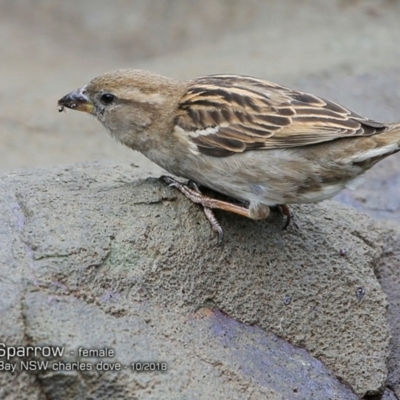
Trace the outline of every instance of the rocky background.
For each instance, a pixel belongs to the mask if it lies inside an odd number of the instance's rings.
[[[227,235],[224,247],[218,247],[199,208],[154,178],[163,171],[139,155],[112,141],[98,123],[80,113],[57,114],[57,99],[106,70],[129,67],[147,69],[179,79],[219,72],[250,74],[327,97],[379,121],[400,120],[400,2],[392,0],[356,1],[258,0],[148,1],[40,1],[0,0],[0,210],[0,399],[13,399],[381,399],[400,399],[400,242],[400,154],[388,158],[366,174],[365,183],[354,192],[342,192],[335,201],[294,208],[297,225],[282,233],[282,218],[275,213],[267,221],[255,222],[222,213],[218,214]],[[60,359],[39,354],[5,360],[2,346],[62,346],[66,352]],[[130,367],[134,361],[167,362],[168,371],[136,372]],[[113,349],[116,355],[108,358],[90,358],[77,354],[79,349]],[[62,362],[73,370],[56,370],[52,365]],[[40,371],[35,361],[48,361],[50,366]],[[77,363],[92,365],[92,370],[77,369]],[[26,369],[21,362],[33,361]]]

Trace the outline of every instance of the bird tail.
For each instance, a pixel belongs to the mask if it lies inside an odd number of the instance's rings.
[[[381,134],[376,136],[380,136],[383,141],[382,146],[388,146],[388,148],[392,148],[393,149],[393,153],[399,151],[400,151],[400,122],[395,122],[397,123],[391,123],[387,124],[388,126],[388,130]],[[389,152],[389,154],[387,155],[393,154]]]
[[[384,132],[367,137],[363,140],[364,146],[361,146],[364,151],[362,151],[354,157],[353,162],[363,166],[365,169],[369,169],[378,162],[391,155],[400,151],[400,122],[392,123],[386,124],[388,128]]]
[[[391,123],[387,124],[389,128],[385,133],[388,134],[393,137],[394,140],[398,142],[398,143],[400,147],[400,122],[394,122],[396,123]]]
[[[374,136],[376,143],[376,147],[375,151],[380,152],[382,156],[382,159],[390,155],[400,151],[400,121],[395,123],[391,123],[387,124],[388,128],[385,132]]]

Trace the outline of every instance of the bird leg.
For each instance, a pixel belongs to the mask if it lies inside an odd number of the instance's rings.
[[[212,209],[208,207],[204,206],[203,205],[203,210],[206,217],[210,224],[212,231],[216,232],[218,236],[218,244],[221,245],[223,241],[224,235],[223,229],[222,228]],[[196,183],[192,181],[189,181],[188,185],[194,190],[201,195],[203,195],[202,194],[198,187]]]
[[[289,207],[287,205],[283,204],[278,206],[280,210],[282,215],[285,216],[286,216],[286,220],[284,226],[282,230],[286,230],[288,227],[291,221],[291,217],[292,217]]]
[[[176,188],[190,200],[195,203],[202,205],[206,217],[210,224],[213,231],[217,233],[218,237],[218,244],[222,243],[224,234],[221,226],[214,214],[213,209],[219,209],[240,215],[254,220],[267,218],[270,211],[269,207],[261,203],[249,208],[229,202],[216,199],[203,195],[195,182],[191,181],[187,184],[184,184],[169,176],[162,176],[159,178],[170,186]],[[277,206],[282,214],[286,219],[283,230],[287,229],[292,219],[292,215],[288,206],[284,204]]]
[[[251,218],[250,213],[248,208],[241,206],[228,202],[216,199],[203,195],[197,187],[197,190],[191,188],[187,185],[180,182],[171,177],[167,176],[162,176],[161,179],[170,186],[176,188],[194,203],[200,204],[204,207],[211,209],[219,209],[230,212],[249,218]]]
[[[250,213],[249,209],[243,206],[216,199],[203,195],[194,182],[190,182],[189,185],[184,184],[168,176],[163,176],[159,178],[169,185],[176,188],[190,200],[195,203],[203,205],[205,215],[209,222],[212,230],[218,234],[218,242],[221,243],[223,239],[223,232],[222,228],[214,214],[213,209],[219,209],[237,214],[245,217],[254,219],[253,213]]]

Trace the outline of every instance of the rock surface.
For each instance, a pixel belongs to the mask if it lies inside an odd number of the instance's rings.
[[[184,398],[207,398],[207,392],[214,398],[318,398],[349,399],[383,390],[386,382],[390,333],[386,313],[387,302],[373,271],[388,255],[382,244],[387,231],[372,221],[335,202],[293,208],[298,226],[283,232],[281,215],[273,214],[267,221],[255,222],[222,213],[218,215],[227,235],[224,247],[217,247],[201,209],[155,179],[141,179],[142,171],[132,166],[94,163],[54,169],[10,173],[2,176],[1,209],[2,293],[9,294],[2,298],[0,335],[6,344],[52,345],[66,347],[64,361],[89,361],[76,356],[76,349],[112,347],[117,353],[111,362],[127,365],[136,360],[167,361],[168,373],[136,373],[124,368],[122,372],[96,371],[50,371],[0,375],[3,380],[1,398],[17,388],[37,396],[25,398],[58,398],[68,384],[68,398],[84,398],[94,392],[96,398],[114,398],[128,394],[158,399],[163,391],[174,399],[178,390]]]
[[[389,373],[387,385],[393,389],[399,399],[400,397],[400,317],[399,313],[400,307],[400,274],[399,270],[400,264],[400,235],[398,229],[387,230],[384,239],[385,246],[383,247],[384,254],[377,267],[376,274],[387,296],[389,304],[388,317],[392,335],[390,354],[388,362]]]

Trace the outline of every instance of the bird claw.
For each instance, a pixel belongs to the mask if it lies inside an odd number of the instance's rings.
[[[287,230],[287,229],[290,224],[292,217],[292,216],[291,212],[289,208],[286,204],[281,204],[283,205],[279,205],[278,208],[283,216],[286,216],[286,220],[282,229],[283,231]]]
[[[190,180],[189,179],[188,186],[194,190],[198,193],[201,194],[200,190],[198,186],[194,181]]]
[[[168,187],[173,187],[177,189],[188,198],[193,202],[200,204],[203,208],[204,213],[211,226],[211,230],[216,233],[218,237],[217,241],[218,247],[223,243],[224,235],[223,230],[212,209],[202,204],[203,195],[194,181],[190,181],[186,184],[181,183],[173,178],[169,176],[161,176],[160,180],[168,184]]]
[[[203,207],[204,212],[206,217],[210,224],[212,231],[216,233],[218,237],[217,240],[217,245],[220,246],[222,245],[224,238],[224,233],[222,228],[212,209],[211,209],[207,207]]]

